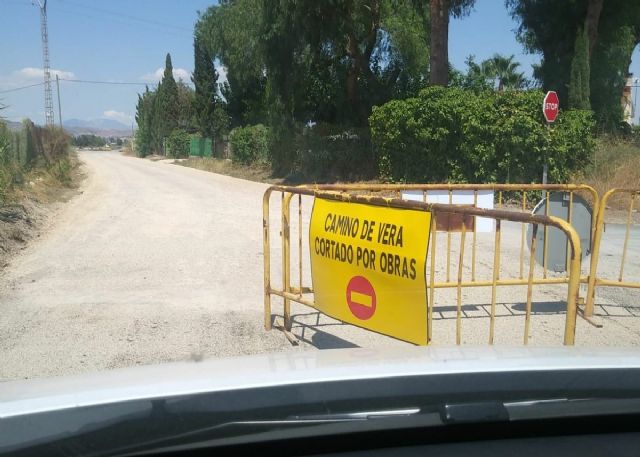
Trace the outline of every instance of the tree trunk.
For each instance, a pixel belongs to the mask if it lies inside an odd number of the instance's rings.
[[[603,5],[604,0],[589,0],[588,3],[585,21],[585,29],[586,29],[589,41],[589,59],[593,54],[593,53],[597,39],[599,21]]]
[[[430,0],[430,18],[431,22],[430,45],[430,83],[433,85],[439,85],[446,86],[448,83],[448,38],[449,13],[449,0]]]

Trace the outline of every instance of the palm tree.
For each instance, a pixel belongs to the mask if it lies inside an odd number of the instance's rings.
[[[493,57],[485,61],[491,69],[494,77],[498,82],[498,91],[502,91],[505,89],[522,89],[526,84],[526,79],[523,73],[517,71],[520,64],[514,61],[514,55],[506,57],[496,53]]]
[[[479,63],[479,64],[474,61],[474,56],[469,56],[466,62],[468,69],[468,76],[470,80],[479,81],[482,86],[493,87],[493,82],[495,79],[495,73],[491,59],[485,60]]]

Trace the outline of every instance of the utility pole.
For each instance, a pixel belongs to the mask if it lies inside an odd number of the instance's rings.
[[[43,59],[44,81],[45,101],[44,105],[45,111],[45,126],[54,126],[54,116],[52,96],[49,56],[48,35],[47,17],[46,10],[47,0],[36,0],[40,9],[41,23],[41,32]]]
[[[56,74],[57,95],[58,101],[59,121],[59,123],[60,129],[62,129],[62,119],[61,112],[60,93],[59,80],[59,76],[60,75]]]

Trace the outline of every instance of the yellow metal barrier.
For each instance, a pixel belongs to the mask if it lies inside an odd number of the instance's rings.
[[[634,189],[612,189],[604,194],[599,205],[600,209],[596,223],[588,282],[587,300],[585,308],[585,316],[592,316],[594,311],[595,294],[597,286],[623,287],[632,288],[640,288],[640,282],[624,281],[624,270],[627,257],[627,253],[630,233],[633,222],[633,216],[635,201],[640,194],[640,188]],[[617,280],[602,278],[598,277],[597,271],[603,234],[605,229],[605,215],[608,203],[613,196],[627,195],[629,202],[627,207],[626,226],[619,271]]]
[[[271,299],[272,294],[283,298],[284,330],[292,340],[290,332],[292,324],[290,301],[316,308],[313,299],[307,296],[313,292],[312,288],[303,286],[302,249],[302,196],[431,212],[433,221],[432,225],[431,258],[429,284],[428,334],[431,335],[435,288],[456,288],[456,343],[461,344],[462,298],[462,287],[491,287],[491,302],[489,343],[493,345],[496,314],[496,290],[498,286],[515,285],[527,287],[525,314],[524,345],[528,342],[532,309],[532,286],[538,284],[568,284],[563,341],[565,345],[574,345],[579,285],[581,278],[580,266],[581,250],[579,237],[569,222],[552,216],[537,216],[518,211],[491,210],[465,206],[435,204],[369,195],[352,195],[360,189],[368,191],[397,191],[405,189],[417,189],[424,190],[449,188],[453,189],[492,189],[500,191],[513,191],[515,186],[498,185],[370,186],[338,186],[296,187],[272,186],[265,193],[263,199],[264,275],[264,326],[269,331],[272,326]],[[457,278],[453,282],[449,276],[450,251],[447,255],[447,279],[443,282],[436,281],[436,244],[435,239],[437,215],[456,214],[465,217],[481,217],[495,220],[495,243],[492,279],[488,281],[475,279],[475,230],[474,234],[472,276],[471,281],[463,281],[464,251],[467,228],[463,222],[460,237],[460,249]],[[502,221],[522,223],[521,251],[524,251],[524,224],[532,224],[531,250],[528,275],[524,277],[522,265],[519,278],[500,279],[500,239]],[[556,227],[567,236],[569,248],[568,274],[562,277],[546,277],[546,270],[543,278],[534,276],[537,229],[541,224],[546,231],[548,227]],[[281,192],[282,288],[275,288],[271,278],[270,203],[273,192]],[[290,202],[296,195],[298,199],[298,287],[291,286]],[[555,190],[571,192],[586,191],[595,196],[594,205],[597,209],[597,195],[594,190],[586,186],[554,185],[543,187],[533,185],[517,187],[524,194],[523,207],[526,202],[526,191],[542,190],[548,193]],[[449,232],[448,251],[452,240]],[[524,261],[524,253],[521,252],[521,265]]]

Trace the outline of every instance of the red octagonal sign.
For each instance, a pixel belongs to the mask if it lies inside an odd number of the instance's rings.
[[[350,310],[354,316],[361,320],[365,320],[370,319],[374,314],[377,306],[376,294],[372,284],[364,276],[353,276],[349,282],[346,289],[346,300]]]
[[[559,99],[557,93],[554,91],[549,91],[545,96],[543,103],[543,113],[546,121],[551,123],[555,121],[558,114],[559,108]]]

